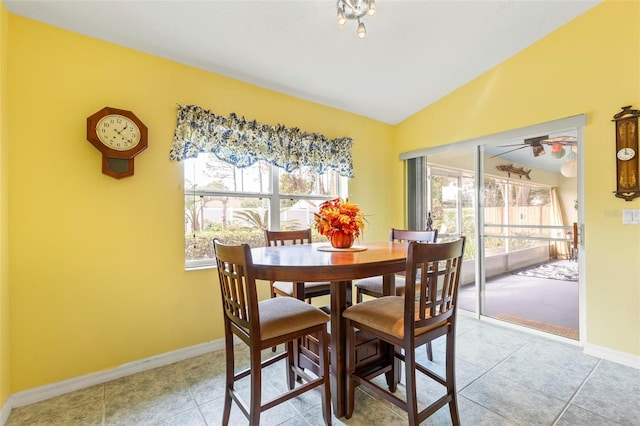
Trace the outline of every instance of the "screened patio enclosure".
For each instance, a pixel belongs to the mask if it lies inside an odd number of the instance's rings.
[[[552,156],[547,153],[518,158],[519,162],[500,153],[500,147],[524,138],[519,135],[510,135],[510,140],[495,134],[493,138],[456,144],[446,147],[405,154],[400,157],[406,161],[408,200],[407,227],[423,230],[430,215],[433,229],[438,229],[439,238],[452,239],[464,234],[467,238],[459,298],[459,308],[471,315],[503,321],[579,341],[581,310],[581,291],[579,279],[579,193],[578,176],[564,175],[561,166],[579,156],[579,142],[562,154]],[[556,134],[579,134],[581,129],[575,127],[555,130]],[[536,162],[544,154],[546,163]]]

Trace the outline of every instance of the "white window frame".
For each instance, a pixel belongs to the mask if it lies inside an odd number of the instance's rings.
[[[282,200],[329,200],[339,197],[346,198],[348,183],[348,178],[339,175],[337,185],[337,194],[325,196],[321,195],[291,194],[281,194],[279,186],[279,174],[283,171],[276,166],[269,164],[268,172],[270,183],[270,192],[257,192],[206,190],[191,190],[187,189],[186,182],[188,177],[195,178],[195,170],[191,170],[191,176],[187,176],[187,163],[185,163],[185,170],[183,179],[184,197],[185,203],[188,196],[207,196],[245,198],[256,198],[269,199],[269,212],[280,212],[280,205]],[[185,270],[209,269],[216,267],[215,259],[205,259],[187,260],[185,251]],[[269,229],[274,230],[280,230],[280,214],[269,214]]]

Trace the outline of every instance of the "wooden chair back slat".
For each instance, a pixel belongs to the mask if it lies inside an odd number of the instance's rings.
[[[402,242],[406,242],[415,241],[433,243],[437,241],[438,231],[436,230],[424,231],[426,230],[403,230],[391,228],[390,233],[390,241]]]
[[[250,268],[252,260],[250,249],[248,245],[232,246],[222,244],[214,238],[214,247],[225,314],[231,321],[246,331],[249,335],[256,330],[259,334],[259,327],[251,327],[259,322],[257,305],[258,301],[255,281]]]
[[[273,231],[265,230],[265,239],[267,246],[274,246],[296,244],[308,244],[312,242],[312,238],[311,229],[306,229],[302,230],[280,231]]]
[[[407,271],[405,293],[405,338],[414,335],[415,329],[441,322],[453,314],[455,308],[465,241],[465,236],[452,242],[428,244],[413,241],[409,243],[407,258]]]

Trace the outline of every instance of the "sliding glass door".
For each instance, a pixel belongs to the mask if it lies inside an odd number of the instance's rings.
[[[476,213],[477,209],[476,184],[474,165],[476,161],[475,149],[473,147],[450,152],[430,155],[421,159],[426,165],[420,169],[425,171],[426,179],[425,192],[418,197],[424,200],[426,216],[431,218],[431,227],[438,230],[438,241],[444,241],[458,238],[463,234],[466,238],[465,254],[461,276],[461,285],[466,291],[460,300],[465,309],[476,312],[476,304],[475,267],[478,254],[476,248]]]
[[[577,248],[575,233],[578,228],[578,184],[576,174],[565,173],[566,165],[576,158],[579,144],[556,145],[550,144],[534,149],[520,138],[517,143],[498,139],[425,152],[424,156],[411,158],[407,168],[409,180],[422,182],[418,185],[409,185],[409,228],[424,229],[428,222],[438,232],[439,240],[452,239],[464,235],[467,239],[458,304],[460,310],[579,340],[579,292]],[[506,146],[522,146],[519,163],[503,154]],[[561,133],[567,140],[578,131],[574,129]],[[540,157],[546,155],[544,163]]]

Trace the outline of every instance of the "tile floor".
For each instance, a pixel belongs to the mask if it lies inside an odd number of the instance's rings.
[[[640,370],[584,355],[579,347],[465,317],[459,316],[457,347],[457,382],[462,425],[640,425]],[[221,421],[224,380],[224,351],[217,351],[177,363],[123,378],[13,410],[5,425],[219,425]],[[406,416],[394,406],[364,390],[358,389],[355,412],[350,420],[333,418],[333,425],[406,425]],[[262,414],[261,425],[322,425],[319,392],[311,392]],[[267,369],[268,378],[263,381],[263,393],[272,394],[285,388],[283,364],[279,363]],[[443,388],[425,378],[419,382],[423,404],[444,394]],[[422,424],[429,425],[451,425],[448,410],[445,406]],[[443,368],[443,340],[434,345],[435,359],[433,368]],[[231,425],[248,424],[241,412],[234,406],[231,417]],[[247,351],[238,345],[239,356],[246,363]],[[424,357],[424,348],[417,355]],[[246,389],[248,381],[239,387]],[[401,384],[397,392],[404,392]]]

